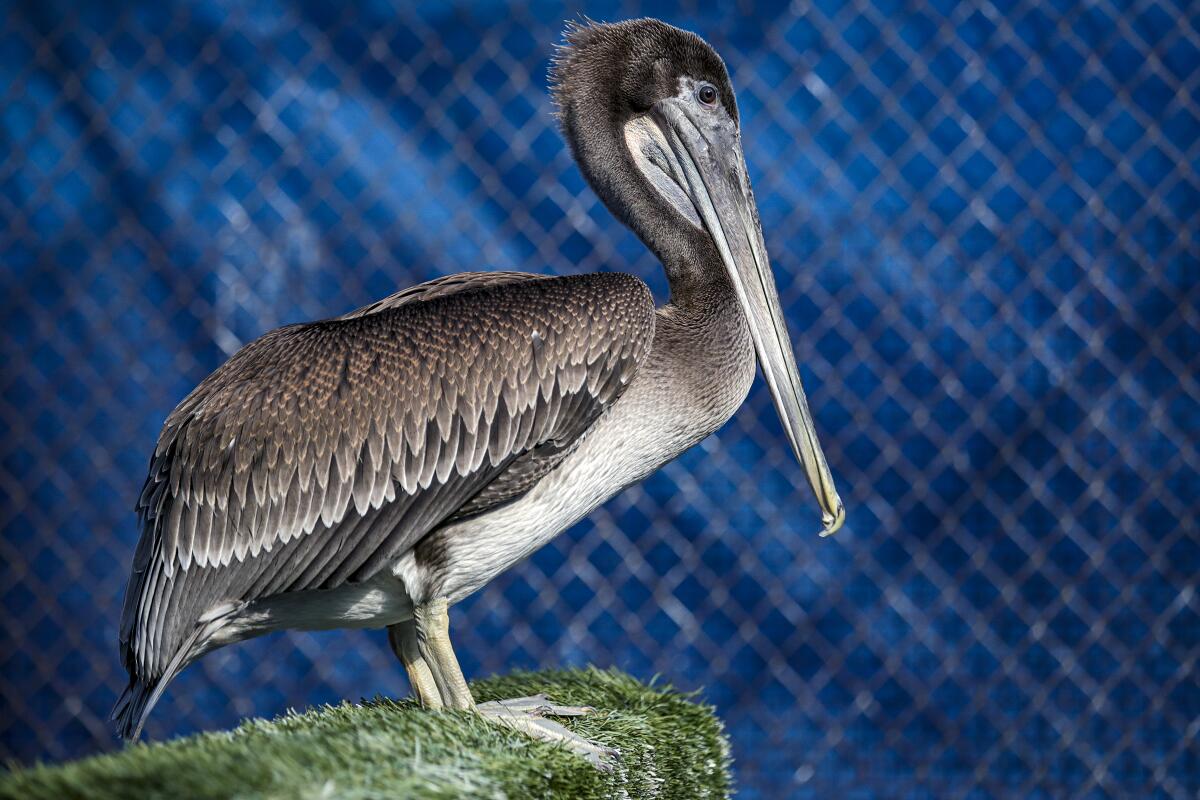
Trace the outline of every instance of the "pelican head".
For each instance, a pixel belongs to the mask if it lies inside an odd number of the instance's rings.
[[[746,317],[761,368],[791,444],[822,511],[824,536],[841,527],[845,513],[817,437],[783,318],[743,154],[737,105],[726,67],[715,51],[699,37],[656,20],[640,19],[611,24],[588,24],[569,27],[551,77],[565,135],[581,171],[610,210],[639,236],[664,264],[674,301],[686,301],[688,296],[715,283],[731,287]]]

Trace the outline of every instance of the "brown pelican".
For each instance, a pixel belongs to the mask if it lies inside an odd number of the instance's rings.
[[[475,705],[450,644],[447,610],[609,499],[717,430],[742,404],[759,364],[793,448],[821,507],[826,534],[841,526],[844,514],[812,422],[778,300],[742,153],[737,106],[725,66],[714,50],[696,35],[647,19],[570,27],[551,76],[565,136],[586,179],[606,204],[659,257],[668,278],[671,302],[657,310],[643,281],[621,273],[549,277],[509,272],[460,273],[411,288],[341,317],[279,328],[246,345],[185,398],[164,423],[137,506],[141,527],[121,621],[120,650],[131,679],[113,714],[122,735],[135,738],[167,683],[185,666],[218,647],[274,630],[384,627],[422,705],[472,710],[536,736],[563,741],[598,763],[604,752],[544,717],[583,713],[538,697]]]

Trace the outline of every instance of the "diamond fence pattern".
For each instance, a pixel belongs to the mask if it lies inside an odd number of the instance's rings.
[[[767,239],[825,447],[849,510],[847,530],[827,542],[761,385],[729,427],[606,507],[455,610],[457,641],[467,674],[570,664],[611,664],[703,691],[729,724],[742,797],[1195,797],[1200,791],[1200,601],[1197,597],[1200,397],[1200,9],[1186,1],[742,3],[724,11],[695,5],[611,3],[586,7],[404,6],[202,0],[145,4],[18,2],[0,11],[0,353],[0,636],[0,756],[59,759],[114,747],[105,718],[122,681],[115,644],[121,594],[136,535],[131,509],[158,426],[179,398],[241,345],[275,325],[340,313],[419,280],[482,267],[558,272],[629,269],[664,291],[655,262],[589,193],[555,130],[544,87],[548,57],[565,18],[655,15],[702,33],[724,54],[739,92],[747,153]],[[149,725],[156,738],[305,704],[408,690],[381,634],[278,635],[212,654],[177,681]]]

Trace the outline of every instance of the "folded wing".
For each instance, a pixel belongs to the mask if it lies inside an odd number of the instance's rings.
[[[198,386],[166,419],[137,508],[142,529],[120,626],[123,661],[133,678],[151,682],[163,675],[213,612],[272,595],[365,580],[450,517],[482,512],[527,491],[622,393],[652,345],[654,306],[646,286],[629,275],[605,274],[549,278],[515,273],[473,273],[424,284],[337,319],[280,328],[249,344]]]

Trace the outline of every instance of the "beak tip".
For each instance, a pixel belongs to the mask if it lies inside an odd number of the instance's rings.
[[[823,529],[820,534],[821,538],[829,537],[838,531],[842,526],[845,520],[845,508],[839,499],[837,503],[835,515],[823,515]]]

